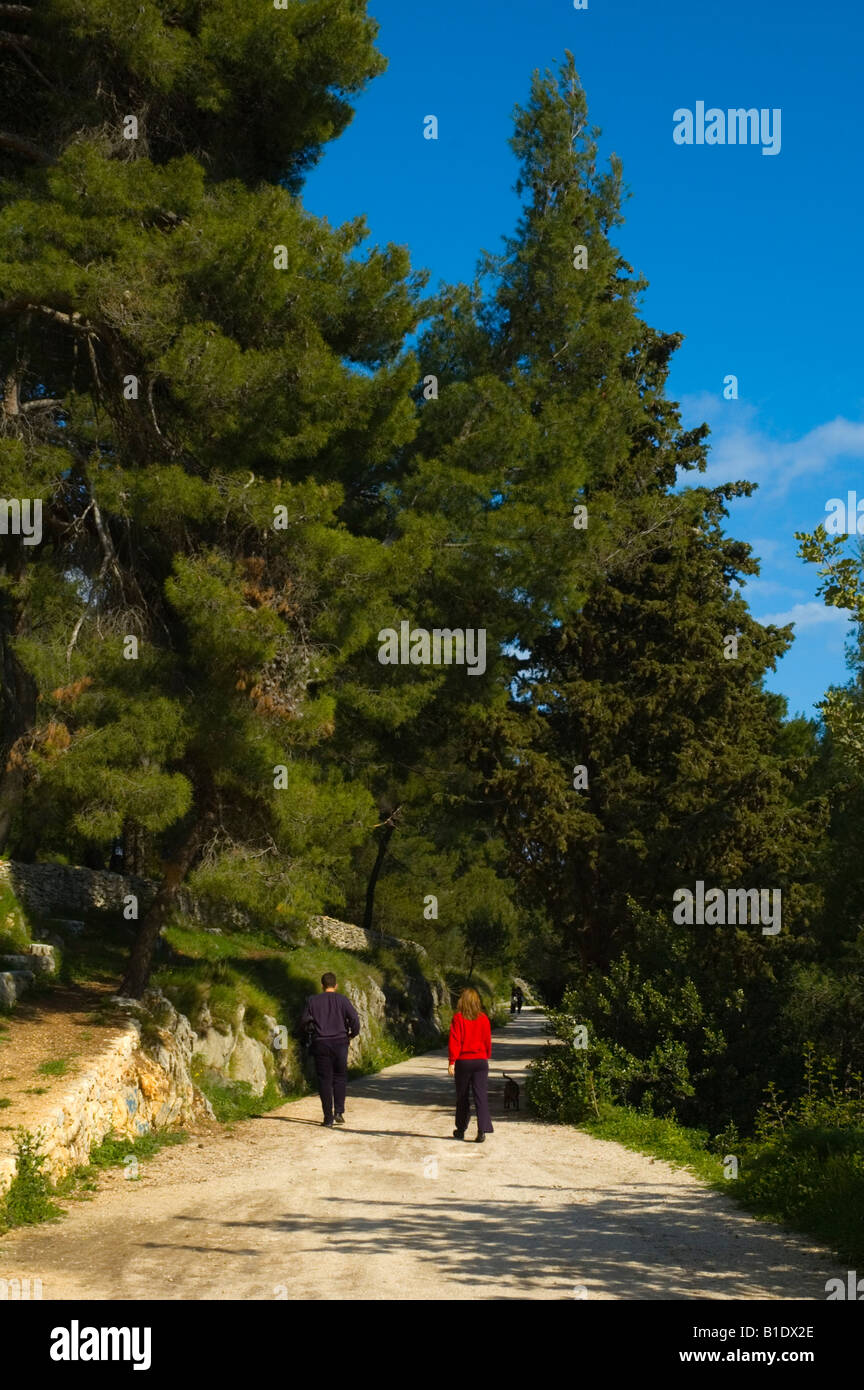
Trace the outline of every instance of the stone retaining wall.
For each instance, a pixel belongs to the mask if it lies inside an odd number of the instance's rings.
[[[122,913],[127,897],[133,894],[138,900],[138,916],[143,915],[155,896],[159,884],[152,880],[54,863],[25,864],[15,861],[2,861],[0,865],[0,877],[8,878],[17,896],[27,910],[43,918],[79,916],[85,918],[94,912]],[[213,915],[214,924],[249,925],[249,916],[240,909],[220,906],[217,916],[182,887],[176,897],[176,908],[195,921],[208,923]]]
[[[309,919],[308,928],[314,939],[326,940],[339,949],[357,952],[371,950],[382,945],[399,949],[408,948],[412,950],[422,958],[427,955],[425,948],[418,943],[369,930],[362,927],[325,916],[318,915]]]
[[[141,1005],[135,1001],[121,1001],[130,1015],[125,1027],[81,1077],[70,1080],[68,1091],[51,1099],[43,1119],[29,1126],[46,1161],[43,1171],[55,1182],[76,1166],[86,1164],[91,1151],[109,1135],[132,1140],[153,1130],[167,1129],[212,1116],[212,1109],[191,1080],[190,1065],[196,1038],[188,1021],[154,990]],[[0,1195],[10,1186],[16,1167],[12,1135],[0,1135]],[[142,1020],[147,1017],[151,1032],[146,1051],[141,1044]],[[147,1009],[158,1002],[158,1024]]]

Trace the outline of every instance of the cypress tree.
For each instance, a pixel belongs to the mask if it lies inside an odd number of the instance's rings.
[[[639,300],[645,285],[612,244],[624,197],[618,160],[598,170],[597,137],[570,54],[557,77],[535,75],[530,103],[516,112],[513,146],[520,160],[521,221],[503,254],[482,264],[491,289],[453,290],[419,349],[422,363],[454,383],[426,406],[415,445],[421,513],[448,554],[454,588],[470,575],[472,601],[487,612],[501,644],[497,698],[467,715],[466,751],[510,846],[510,868],[526,904],[542,903],[555,926],[565,968],[607,962],[628,940],[627,896],[646,908],[671,907],[671,892],[700,876],[721,883],[762,882],[789,887],[811,838],[806,811],[794,798],[801,764],[784,749],[783,701],[763,691],[762,678],[789,644],[790,633],[753,622],[740,588],[759,568],[749,549],[722,530],[729,500],[752,491],[744,481],[713,489],[680,486],[690,472],[705,469],[707,427],[685,430],[666,386],[671,358],[682,337],[654,330],[639,317]],[[812,905],[804,889],[788,903],[806,921]]]

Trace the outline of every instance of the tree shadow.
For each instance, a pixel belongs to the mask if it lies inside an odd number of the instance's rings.
[[[372,1261],[402,1249],[467,1290],[496,1289],[492,1297],[507,1297],[500,1285],[513,1285],[513,1296],[575,1297],[578,1286],[601,1289],[605,1297],[629,1300],[776,1299],[825,1299],[825,1280],[833,1274],[829,1260],[776,1228],[754,1228],[751,1219],[726,1209],[701,1189],[693,1193],[645,1184],[599,1190],[586,1204],[562,1199],[543,1206],[504,1201],[435,1196],[436,1181],[430,1178],[430,1199],[411,1202],[329,1197],[324,1216],[286,1213],[261,1220],[224,1220],[224,1226],[281,1234],[308,1259],[320,1254]],[[303,1297],[304,1276],[302,1266],[285,1277],[290,1296]]]

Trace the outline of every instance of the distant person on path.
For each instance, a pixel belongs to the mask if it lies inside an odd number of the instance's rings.
[[[513,985],[511,993],[511,1000],[510,1009],[511,1013],[516,1012],[517,1014],[521,1013],[521,1009],[524,1001],[524,997],[522,989],[517,985]]]
[[[308,997],[301,1019],[301,1029],[308,1028],[312,1035],[311,1050],[314,1058],[323,1112],[323,1126],[330,1128],[344,1123],[349,1041],[360,1033],[359,1016],[350,1000],[338,993],[336,976],[330,971],[321,976],[322,993]]]
[[[475,989],[468,987],[462,991],[451,1023],[448,1054],[449,1059],[448,1074],[456,1078],[456,1108],[454,1138],[464,1139],[470,1115],[470,1095],[473,1095],[478,1127],[475,1143],[484,1142],[486,1134],[493,1132],[488,1101],[488,1076],[491,1053],[491,1025],[488,1017],[483,1011],[480,997]]]

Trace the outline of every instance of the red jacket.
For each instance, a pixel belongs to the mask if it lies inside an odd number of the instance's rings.
[[[459,1011],[453,1015],[450,1032],[448,1055],[451,1064],[458,1060],[491,1059],[491,1028],[489,1018],[482,1012],[476,1020],[468,1020]]]

